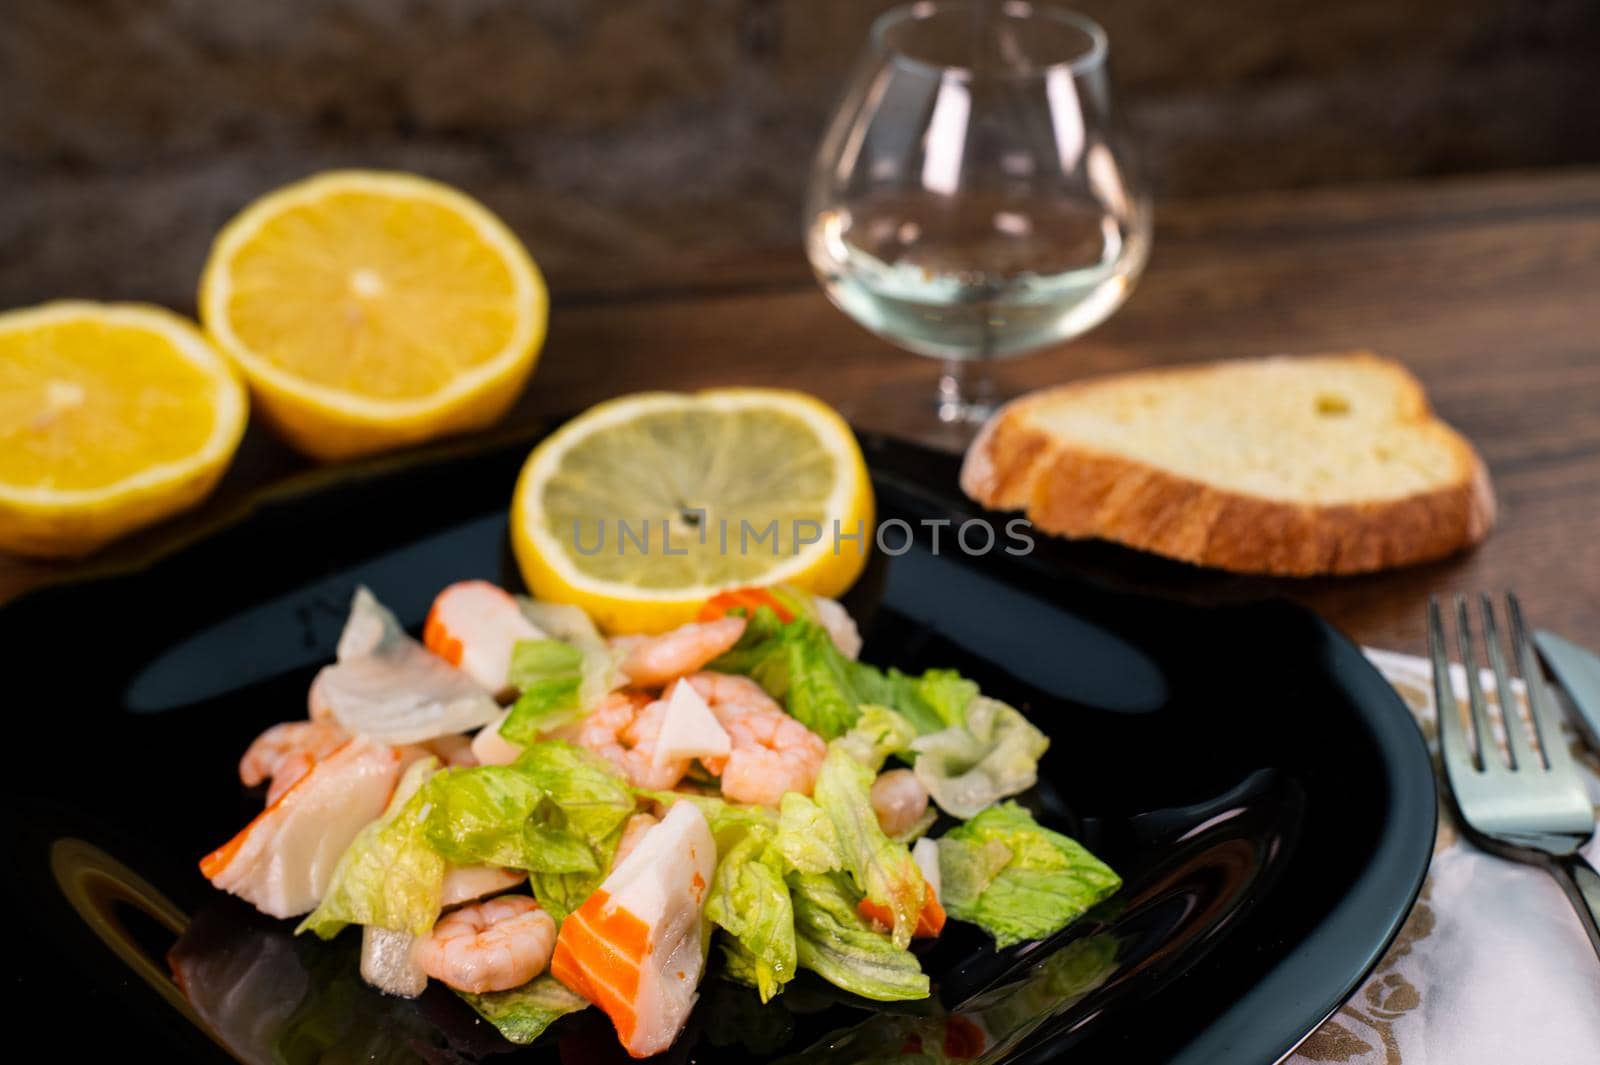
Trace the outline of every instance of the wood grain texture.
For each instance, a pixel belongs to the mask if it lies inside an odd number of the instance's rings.
[[[1170,203],[1159,208],[1151,267],[1126,307],[1105,325],[1073,344],[1003,365],[1002,380],[1016,391],[1104,372],[1260,354],[1367,347],[1404,361],[1424,383],[1439,414],[1473,441],[1489,466],[1502,509],[1495,532],[1474,552],[1436,563],[1367,576],[1296,581],[1238,577],[1156,560],[1101,543],[1075,545],[1073,564],[1106,579],[1212,601],[1285,593],[1317,610],[1361,642],[1414,652],[1423,650],[1423,609],[1428,595],[1516,588],[1533,622],[1600,645],[1600,244],[1600,170],[1576,171]],[[864,332],[825,302],[796,247],[790,252],[674,277],[553,273],[554,309],[548,345],[532,386],[508,420],[514,426],[631,389],[770,384],[806,388],[830,400],[861,426],[939,441],[928,430],[936,364],[898,351]],[[112,549],[91,568],[120,564],[169,540],[197,534],[245,503],[262,486],[305,472],[305,464],[254,428],[217,496],[197,514]],[[47,579],[86,572],[0,559],[0,598]]]
[[[187,310],[211,234],[251,198],[321,168],[352,166],[410,169],[454,183],[486,201],[538,249],[541,265],[562,276],[648,275],[667,285],[710,268],[734,274],[794,244],[807,168],[823,125],[873,18],[896,0],[308,0],[249,4],[162,0],[7,0],[0,42],[0,308],[64,296],[150,300]],[[1116,96],[1158,194],[1179,197],[1600,161],[1600,5],[1590,0],[1210,0],[1073,0],[1107,27]]]

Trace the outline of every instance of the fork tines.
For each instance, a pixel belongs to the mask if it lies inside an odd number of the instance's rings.
[[[1495,739],[1491,709],[1481,681],[1472,623],[1466,596],[1457,594],[1454,601],[1459,654],[1464,668],[1473,728],[1470,741],[1461,725],[1450,674],[1441,610],[1437,598],[1430,598],[1428,615],[1430,652],[1433,665],[1441,751],[1448,766],[1452,762],[1486,772],[1567,769],[1570,758],[1561,737],[1559,719],[1542,685],[1537,682],[1539,667],[1524,627],[1520,605],[1514,594],[1506,594],[1512,652],[1525,685],[1533,734],[1532,738],[1517,708],[1507,663],[1503,653],[1494,604],[1488,594],[1480,597],[1484,647],[1492,670],[1506,744],[1504,754]]]

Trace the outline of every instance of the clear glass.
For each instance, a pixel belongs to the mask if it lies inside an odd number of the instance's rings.
[[[990,376],[992,360],[1025,354],[1077,337],[1105,319],[1125,300],[1148,258],[1151,223],[1149,203],[1113,109],[1106,71],[1107,38],[1097,23],[1065,9],[1015,0],[923,0],[881,15],[817,152],[805,209],[807,255],[830,300],[868,330],[909,351],[945,360],[934,407],[940,422],[969,427],[986,418],[998,401]]]

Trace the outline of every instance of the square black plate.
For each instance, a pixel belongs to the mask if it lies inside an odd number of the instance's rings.
[[[1054,737],[1036,790],[1024,798],[1043,820],[1081,839],[1124,875],[1124,891],[1054,940],[996,952],[974,928],[956,925],[925,951],[934,999],[888,1008],[848,998],[803,975],[774,1006],[712,975],[685,1037],[664,1057],[676,1061],[951,1059],[1249,1063],[1276,1061],[1344,1000],[1381,956],[1417,896],[1430,854],[1436,809],[1428,754],[1405,707],[1354,646],[1311,614],[1281,601],[1213,608],[1147,596],[1072,573],[1067,547],[1045,540],[1025,557],[1005,554],[1004,516],[981,515],[956,492],[954,458],[869,436],[880,521],[899,517],[915,535],[896,558],[880,552],[848,599],[867,636],[865,659],[910,670],[954,666],[1018,707]],[[232,526],[133,572],[35,592],[0,611],[14,755],[4,777],[3,827],[13,868],[6,882],[14,964],[7,989],[11,1007],[71,1060],[144,1047],[171,1059],[225,1060],[224,1045],[248,1059],[469,1061],[514,1051],[449,993],[434,989],[415,1004],[386,999],[354,978],[352,936],[323,946],[210,889],[195,862],[260,808],[238,785],[235,759],[261,727],[304,714],[304,692],[316,667],[331,657],[353,585],[365,582],[413,627],[446,582],[477,576],[520,587],[505,544],[505,508],[528,438],[489,449],[373,468],[269,494]],[[622,1058],[601,1017],[591,1011],[565,1020],[524,1056],[576,1064]],[[983,516],[999,531],[997,549],[978,557],[961,550],[955,528]]]

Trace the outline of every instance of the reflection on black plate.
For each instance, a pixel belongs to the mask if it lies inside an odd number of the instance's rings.
[[[1352,990],[1395,934],[1418,890],[1433,840],[1434,794],[1425,749],[1402,705],[1352,646],[1313,617],[1282,602],[1211,609],[1152,599],[1068,575],[1071,548],[1043,541],[1031,556],[966,556],[937,522],[973,516],[954,490],[954,460],[901,444],[867,439],[883,519],[901,517],[917,530],[916,542],[899,557],[878,556],[849,601],[868,638],[864,658],[910,670],[955,666],[1053,735],[1038,789],[1023,798],[1043,822],[1078,837],[1124,875],[1124,891],[1054,939],[997,952],[975,928],[954,924],[922,954],[936,987],[932,1000],[884,1008],[801,978],[770,1007],[712,973],[686,1034],[663,1059],[682,1062],[953,1060],[1271,1061],[1286,1052]],[[0,641],[11,667],[5,710],[17,733],[0,816],[14,868],[6,883],[17,958],[9,999],[71,1058],[142,1044],[175,1059],[277,1061],[471,1061],[502,1054],[576,1064],[626,1059],[596,1010],[566,1018],[534,1047],[518,1050],[438,988],[414,1004],[382,997],[356,976],[354,936],[324,946],[211,891],[194,863],[252,815],[234,760],[262,726],[301,714],[310,674],[331,655],[352,587],[366,582],[414,626],[439,586],[473,576],[518,585],[504,542],[504,508],[526,443],[348,480],[339,487],[277,498],[234,527],[134,574],[39,592],[0,611]]]

